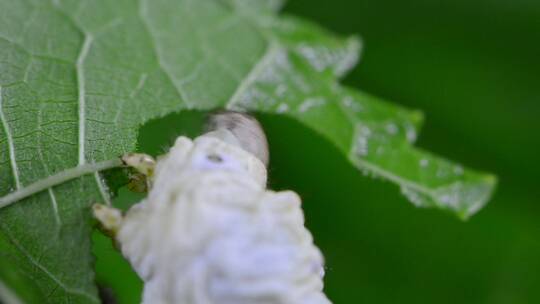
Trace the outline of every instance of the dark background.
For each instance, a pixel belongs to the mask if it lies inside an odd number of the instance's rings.
[[[538,176],[540,169],[540,1],[526,0],[448,0],[444,1],[422,0],[290,0],[284,12],[310,19],[342,35],[361,34],[365,47],[360,65],[344,80],[347,84],[411,108],[422,109],[427,119],[417,145],[475,168],[493,172],[499,176],[499,187],[492,201],[467,223],[440,211],[415,208],[400,195],[397,187],[387,182],[366,177],[351,166],[335,148],[321,137],[291,120],[274,116],[259,116],[268,133],[272,156],[270,171],[271,186],[276,189],[293,189],[302,195],[308,226],[327,259],[326,292],[335,303],[540,303],[540,189]],[[99,282],[113,287],[122,303],[137,303],[141,284],[111,246],[109,241],[95,234]],[[140,132],[140,150],[157,154],[165,149],[179,132],[195,136],[203,117],[202,113],[184,113],[149,123]],[[123,192],[120,203],[135,200],[134,195]]]

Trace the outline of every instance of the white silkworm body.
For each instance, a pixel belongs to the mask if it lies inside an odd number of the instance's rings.
[[[323,257],[313,242],[312,236],[304,226],[304,218],[298,195],[290,191],[275,192],[266,189],[266,167],[260,160],[250,153],[208,133],[192,141],[185,137],[179,137],[169,153],[158,159],[152,186],[147,198],[135,205],[127,212],[118,230],[117,237],[123,253],[144,281],[143,303],[224,304],[325,304],[330,303],[322,291]]]

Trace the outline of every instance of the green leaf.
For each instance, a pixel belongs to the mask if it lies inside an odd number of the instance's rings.
[[[39,303],[41,298],[43,297],[37,290],[34,284],[29,279],[25,277],[15,268],[10,265],[9,260],[14,257],[10,255],[14,252],[10,252],[10,247],[8,242],[0,232],[0,303],[10,304],[29,303]]]
[[[464,218],[474,213],[487,202],[495,183],[493,177],[472,171],[412,147],[422,121],[422,114],[385,102],[354,89],[341,86],[338,81],[357,61],[361,44],[356,37],[341,39],[311,23],[288,16],[276,17],[275,12],[282,1],[157,0],[17,1],[0,0],[0,195],[23,189],[30,184],[67,169],[112,158],[136,149],[137,130],[145,121],[176,111],[188,109],[206,110],[223,107],[233,109],[277,113],[291,116],[317,131],[334,144],[360,169],[397,183],[414,204],[450,210]],[[94,279],[90,237],[92,221],[89,211],[91,204],[110,200],[107,186],[98,173],[78,178],[36,194],[0,211],[0,230],[7,240],[10,252],[17,252],[9,259],[17,269],[36,284],[46,303],[66,302],[99,303]]]

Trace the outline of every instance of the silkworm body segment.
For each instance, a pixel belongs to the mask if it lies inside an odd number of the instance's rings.
[[[312,236],[304,226],[304,219],[298,195],[291,191],[274,192],[266,189],[266,167],[261,159],[236,145],[228,143],[215,134],[208,133],[193,140],[185,137],[179,137],[169,153],[158,159],[155,166],[152,187],[146,199],[133,206],[117,225],[117,217],[113,217],[117,240],[124,255],[145,282],[143,298],[143,303],[228,304],[256,303],[279,304],[325,304],[330,303],[322,291],[323,258],[319,250],[314,246]],[[103,209],[99,209],[103,218],[111,218],[103,215]]]

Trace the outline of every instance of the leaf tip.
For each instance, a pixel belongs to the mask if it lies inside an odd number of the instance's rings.
[[[482,175],[479,179],[479,187],[483,188],[481,192],[482,194],[475,203],[472,204],[467,208],[456,213],[458,217],[463,221],[467,221],[474,215],[484,207],[491,199],[494,193],[498,183],[498,179],[496,175],[488,173]]]

